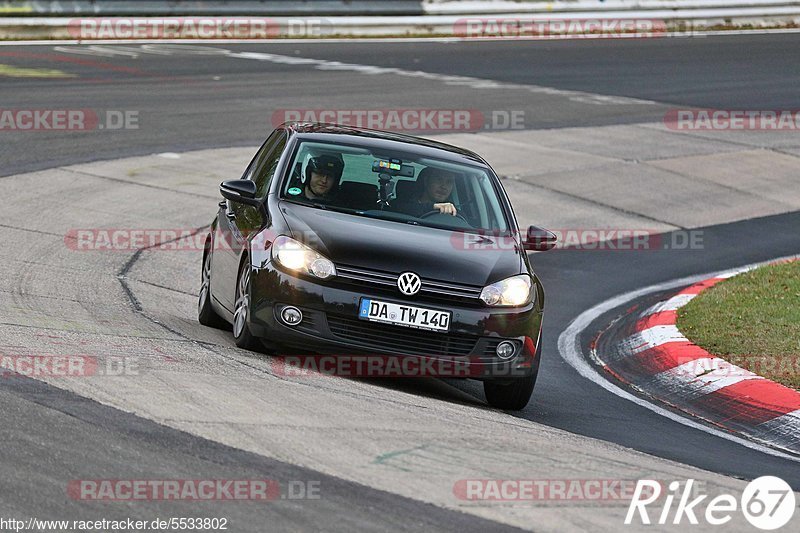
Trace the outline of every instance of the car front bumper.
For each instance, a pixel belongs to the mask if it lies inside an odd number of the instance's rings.
[[[319,281],[288,273],[268,261],[260,268],[253,268],[251,275],[251,308],[249,324],[252,333],[270,343],[307,354],[331,354],[357,362],[363,357],[384,358],[410,358],[429,363],[403,366],[418,371],[423,368],[442,373],[436,377],[468,377],[478,379],[504,379],[528,376],[537,371],[540,354],[542,311],[538,306],[538,298],[523,308],[488,308],[473,302],[448,302],[409,298],[368,287],[340,286],[336,279]],[[366,321],[358,318],[359,304],[362,297],[452,311],[450,330],[446,333],[433,332],[400,326]],[[287,306],[294,306],[303,313],[303,320],[295,326],[285,325],[279,314]],[[514,355],[504,360],[495,354],[497,345],[506,339],[515,345]],[[330,357],[325,364],[330,367]]]

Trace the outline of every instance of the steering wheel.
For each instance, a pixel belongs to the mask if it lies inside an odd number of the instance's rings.
[[[437,209],[435,209],[421,215],[417,218],[423,219],[438,214],[447,214],[443,213]],[[450,216],[454,216],[464,221],[467,225],[472,226],[463,215],[459,211],[454,215],[447,215]]]

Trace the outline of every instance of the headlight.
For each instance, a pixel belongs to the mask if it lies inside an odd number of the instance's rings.
[[[532,288],[532,281],[529,275],[522,274],[508,278],[487,286],[482,289],[480,296],[481,300],[488,306],[522,306],[527,304],[531,301],[533,293]]]
[[[328,259],[309,247],[287,236],[279,236],[274,241],[272,245],[272,259],[289,270],[297,271],[303,273],[322,279],[327,279],[336,275],[336,270],[334,264]]]

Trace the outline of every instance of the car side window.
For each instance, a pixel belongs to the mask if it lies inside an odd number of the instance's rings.
[[[257,191],[255,196],[262,197],[266,195],[282,154],[286,146],[288,136],[285,131],[279,130],[272,134],[262,148],[260,152],[251,164],[243,178],[253,180],[256,184]]]

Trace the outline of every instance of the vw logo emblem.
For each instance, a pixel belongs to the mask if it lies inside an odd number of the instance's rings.
[[[419,276],[412,272],[404,272],[398,277],[397,286],[402,293],[409,296],[415,295],[421,289],[421,280]]]

